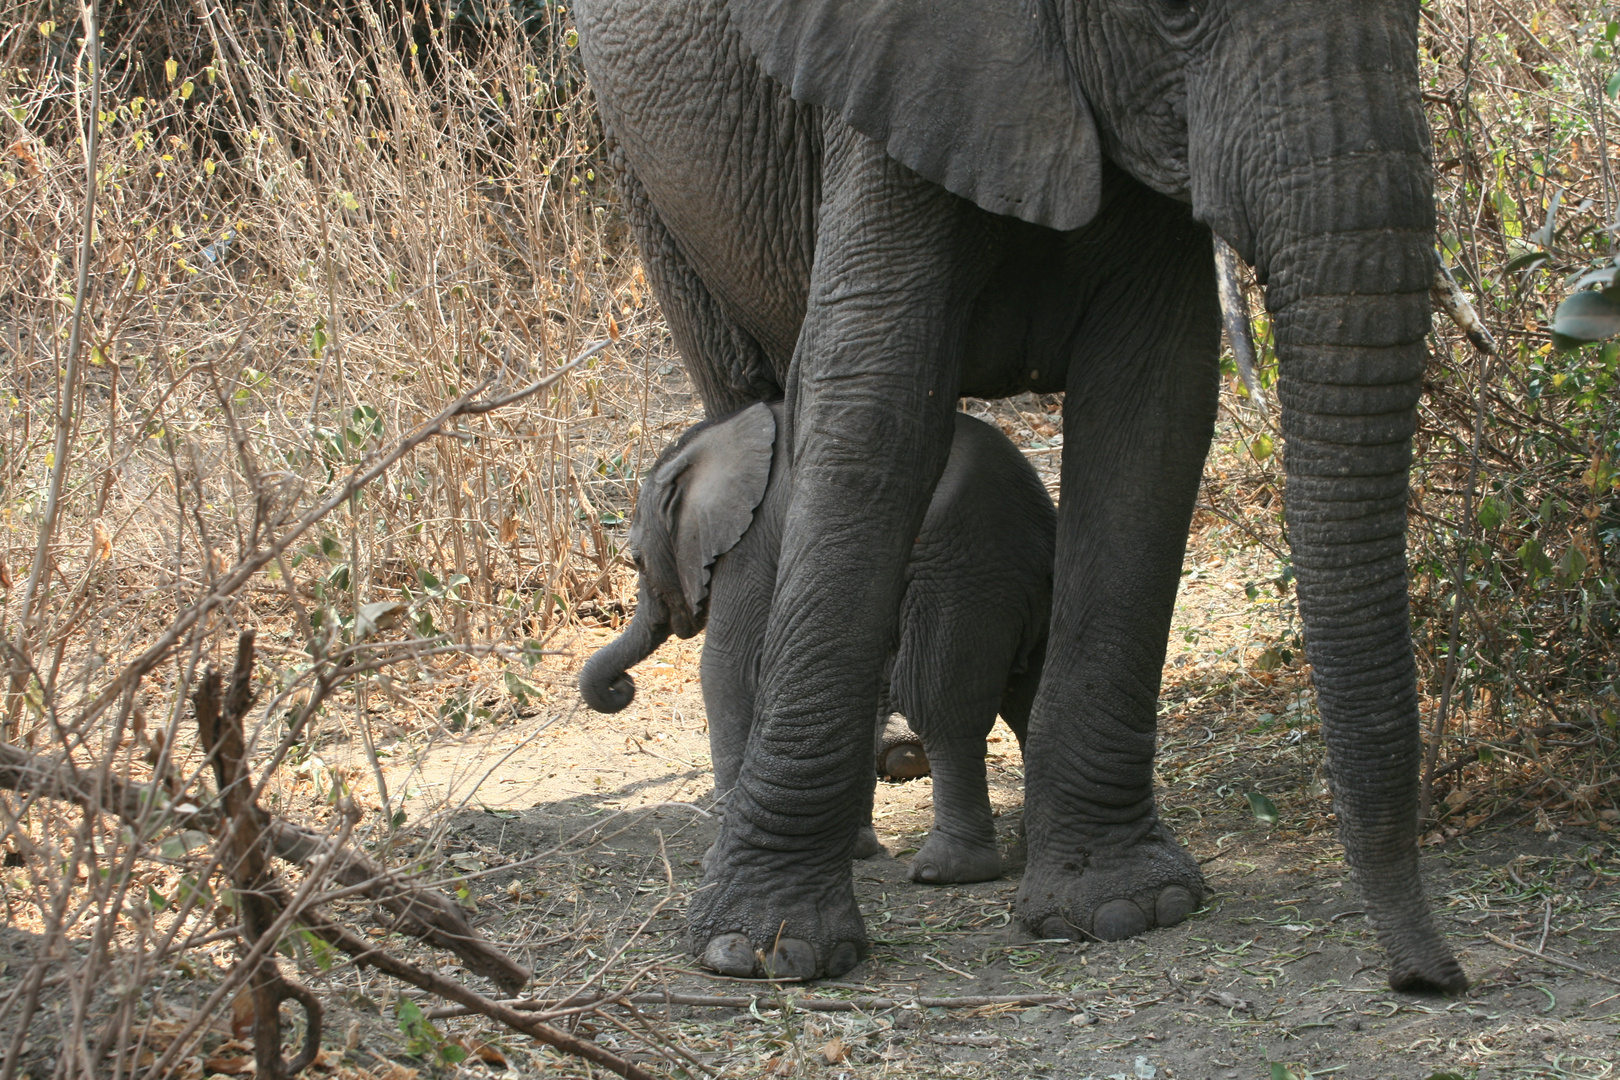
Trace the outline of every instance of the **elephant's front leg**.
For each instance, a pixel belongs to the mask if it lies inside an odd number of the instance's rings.
[[[1050,633],[1043,676],[1031,721],[1026,757],[1027,868],[1018,899],[1020,917],[1042,937],[1118,939],[1179,922],[1199,906],[1206,891],[1197,864],[1158,820],[1153,789],[1157,699],[1179,574],[1216,409],[1218,328],[1208,235],[1179,212],[1159,210],[1159,217],[1137,216],[1133,243],[1117,239],[1100,246],[1131,257],[1112,267],[1083,327],[1084,353],[1073,360],[1065,401],[1065,440]]]
[[[712,860],[690,914],[691,945],[706,965],[725,974],[809,977],[841,975],[866,953],[866,937],[851,878],[852,839],[874,778],[872,725],[895,636],[904,565],[949,449],[963,318],[978,281],[961,267],[983,265],[985,237],[967,205],[896,166],[868,139],[829,129],[820,226],[810,299],[788,387],[793,484],[749,745]]]

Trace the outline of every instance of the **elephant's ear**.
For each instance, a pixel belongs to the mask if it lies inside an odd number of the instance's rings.
[[[1078,228],[1096,216],[1100,191],[1100,148],[1093,119],[1067,55],[1052,0],[728,0],[728,14],[767,73],[787,87],[793,98],[836,111],[855,129],[881,143],[902,165],[987,210],[1060,229]]]
[[[669,525],[682,593],[693,613],[700,611],[708,593],[710,568],[716,559],[732,548],[752,524],[754,511],[763,499],[770,476],[776,432],[775,418],[768,406],[759,402],[719,422],[701,429],[673,458],[660,468],[658,478],[670,490]]]

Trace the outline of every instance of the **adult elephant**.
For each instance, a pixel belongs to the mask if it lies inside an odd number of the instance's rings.
[[[1265,282],[1280,363],[1289,530],[1306,639],[1329,749],[1341,836],[1400,989],[1459,991],[1467,982],[1436,929],[1421,888],[1416,845],[1419,733],[1404,557],[1407,472],[1429,320],[1433,220],[1429,150],[1416,65],[1418,4],[1402,0],[581,0],[576,9],[589,72],[622,166],[630,213],[676,341],[711,415],[785,390],[795,478],[747,757],[688,925],[695,954],[728,974],[839,975],[867,950],[848,862],[854,819],[871,766],[871,729],[908,551],[946,457],[957,396],[1065,391],[1062,489],[1049,648],[1026,751],[1027,868],[1017,902],[1021,919],[1042,936],[1118,938],[1182,921],[1206,895],[1198,867],[1157,818],[1152,783],[1157,693],[1185,541],[1217,406],[1218,316],[1210,230],[1227,240]]]

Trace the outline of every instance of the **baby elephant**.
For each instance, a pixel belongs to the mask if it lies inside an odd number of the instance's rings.
[[[985,773],[986,738],[999,711],[1022,743],[1044,659],[1050,600],[1056,514],[1049,495],[1023,454],[996,429],[957,412],[952,448],[911,554],[887,705],[905,716],[921,737],[934,778],[934,826],[910,866],[912,880],[941,883],[989,880],[1001,873]],[[689,429],[661,455],[643,486],[630,532],[630,552],[640,574],[638,611],[623,635],[591,656],[579,677],[583,698],[596,711],[615,712],[632,702],[635,685],[625,670],[644,659],[672,633],[686,639],[707,627],[700,669],[718,791],[735,786],[747,744],[791,486],[779,403],[762,403]],[[874,853],[878,846],[868,824],[857,844],[857,855]],[[880,713],[878,747],[883,749],[886,708]]]

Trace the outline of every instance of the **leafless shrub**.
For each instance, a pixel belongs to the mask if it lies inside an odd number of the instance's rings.
[[[243,627],[259,629],[258,705],[249,719],[247,753],[264,805],[373,843],[386,862],[404,800],[388,791],[371,736],[374,698],[416,710],[420,724],[457,726],[467,715],[400,690],[474,659],[475,680],[544,694],[530,668],[579,617],[614,619],[621,609],[613,524],[627,512],[647,424],[649,352],[661,341],[616,211],[569,26],[557,8],[525,26],[491,18],[462,49],[445,29],[389,6],[163,4],[118,8],[100,37],[50,4],[10,2],[0,18],[4,150],[0,165],[0,482],[6,691],[0,704],[4,925],[0,949],[10,977],[0,995],[0,1075],[180,1073],[197,1066],[193,1037],[222,1022],[158,1004],[187,975],[213,986],[239,932],[230,847],[205,826],[220,819],[188,702]],[[370,754],[370,775],[294,778],[315,723],[345,724]],[[317,860],[294,893],[315,904],[332,891]],[[86,218],[87,133],[94,131],[96,186]],[[360,804],[359,824],[331,809],[345,798]],[[300,930],[284,939],[305,952],[317,946]]]

